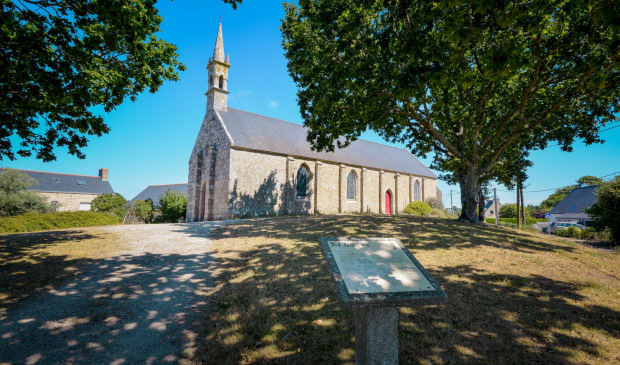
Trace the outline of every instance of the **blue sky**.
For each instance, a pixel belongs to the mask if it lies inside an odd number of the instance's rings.
[[[158,2],[158,7],[163,18],[160,37],[178,46],[178,54],[188,70],[180,74],[180,81],[165,83],[156,94],[142,93],[136,102],[127,101],[105,117],[112,131],[103,137],[92,139],[84,151],[87,157],[84,161],[70,155],[63,149],[57,149],[58,161],[45,164],[33,158],[21,158],[15,161],[2,161],[2,167],[88,175],[97,175],[99,167],[107,167],[112,188],[130,200],[148,185],[179,183],[187,182],[188,160],[206,109],[207,61],[212,54],[220,15],[222,19],[225,51],[230,54],[231,68],[229,72],[229,106],[301,124],[301,119],[296,101],[296,88],[288,73],[281,44],[282,40],[279,27],[284,14],[281,2],[246,0],[235,10],[218,0],[178,0]],[[573,184],[582,175],[602,176],[620,171],[620,127],[602,133],[605,144],[589,146],[577,143],[573,153],[561,152],[557,146],[531,153],[535,165],[527,171],[529,176],[524,196],[526,203],[538,203],[554,191],[539,191]],[[449,190],[453,190],[453,205],[460,206],[459,188],[440,181],[438,185],[443,192],[444,204],[450,206]],[[498,185],[498,195],[502,202],[515,202],[515,194]],[[366,133],[362,138],[377,142],[386,143],[373,133]],[[428,165],[429,160],[420,159]]]

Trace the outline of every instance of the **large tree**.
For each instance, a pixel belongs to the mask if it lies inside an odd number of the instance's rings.
[[[33,154],[44,161],[55,160],[54,146],[66,146],[70,154],[83,158],[82,148],[87,145],[88,136],[100,136],[110,129],[92,107],[101,106],[105,112],[109,112],[128,98],[135,100],[136,96],[145,90],[155,92],[165,80],[178,80],[178,71],[185,68],[177,60],[176,47],[156,37],[162,19],[155,7],[156,0],[22,0],[18,1],[0,0],[0,43],[2,50],[0,54],[0,120],[0,159],[15,159],[16,155],[29,156]]]
[[[550,0],[520,1],[455,0],[448,2],[381,0],[299,0],[299,5],[287,4],[282,29],[289,71],[298,87],[298,100],[305,125],[310,128],[308,139],[317,150],[329,150],[346,145],[370,128],[389,141],[404,143],[419,157],[434,152],[433,168],[442,172],[442,178],[458,182],[461,188],[462,218],[477,222],[476,209],[481,183],[502,175],[502,161],[508,163],[525,149],[543,149],[551,141],[557,141],[563,150],[570,150],[575,138],[583,139],[587,144],[599,142],[598,131],[617,111],[620,95],[619,84],[620,9],[617,1]]]

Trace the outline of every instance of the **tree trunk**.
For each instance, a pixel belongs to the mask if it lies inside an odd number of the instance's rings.
[[[477,211],[479,200],[479,186],[478,181],[479,179],[476,168],[465,168],[460,170],[458,175],[461,194],[461,200],[462,210],[458,220],[465,221],[469,221],[475,223],[479,223],[479,214],[478,216]]]
[[[479,201],[478,204],[478,217],[480,222],[486,222],[485,217],[485,209],[486,203],[481,186],[478,186]]]

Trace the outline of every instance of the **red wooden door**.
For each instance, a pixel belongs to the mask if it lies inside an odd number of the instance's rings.
[[[391,211],[391,193],[388,189],[385,194],[385,214],[392,214]]]

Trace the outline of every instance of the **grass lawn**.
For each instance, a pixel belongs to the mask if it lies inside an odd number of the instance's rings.
[[[93,262],[98,259],[110,256],[122,248],[124,243],[118,240],[116,236],[109,232],[105,232],[98,228],[83,228],[43,232],[0,235],[0,312],[5,309],[7,305],[12,304],[30,295],[34,290],[48,286],[57,281],[75,277],[81,274],[80,267]]]
[[[214,254],[219,261],[219,279],[207,315],[201,346],[193,358],[200,363],[288,363],[293,364],[354,363],[353,311],[341,309],[317,241],[320,236],[386,236],[399,238],[446,291],[448,298],[443,305],[399,308],[399,354],[401,363],[439,364],[450,363],[558,363],[620,363],[620,254],[597,250],[552,237],[493,226],[477,226],[446,219],[432,218],[372,216],[320,216],[316,217],[261,219],[218,228],[215,235]]]

